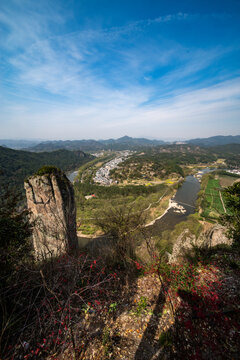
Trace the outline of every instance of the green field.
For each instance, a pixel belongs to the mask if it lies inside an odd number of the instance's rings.
[[[220,215],[225,213],[223,205],[221,200],[220,193],[222,192],[222,188],[221,187],[218,179],[212,179],[210,178],[205,189],[204,197],[202,205],[203,209],[202,216],[207,217],[214,218],[218,218]],[[222,194],[222,199],[224,202],[223,196]]]

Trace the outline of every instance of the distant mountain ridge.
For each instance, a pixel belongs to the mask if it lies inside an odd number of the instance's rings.
[[[43,142],[31,140],[0,140],[0,145],[16,149],[23,149],[27,151],[38,152],[43,152],[47,151],[49,152],[64,149],[74,151],[79,150],[85,152],[95,152],[103,150],[139,150],[140,148],[171,144],[173,143],[178,144],[189,144],[208,147],[232,144],[240,144],[240,135],[232,136],[220,136],[222,135],[205,138],[198,138],[182,141],[177,141],[171,142],[160,140],[152,140],[145,138],[135,138],[127,136],[124,136],[117,139],[106,139],[96,140],[92,139],[82,140],[63,140],[43,141]]]
[[[209,147],[214,146],[224,145],[233,144],[240,144],[240,135],[232,136],[231,135],[227,136],[223,136],[219,135],[220,136],[216,136],[205,138],[199,138],[193,139],[186,141],[186,143],[196,145]]]
[[[161,145],[165,144],[165,142],[161,140],[152,140],[144,138],[134,138],[127,136],[125,136],[117,139],[114,139],[100,140],[98,141],[109,148],[111,148],[114,150],[119,150],[132,149],[140,147],[151,146]]]
[[[136,150],[141,147],[161,145],[165,144],[165,142],[161,140],[151,140],[143,138],[134,138],[127,136],[125,136],[118,139],[96,140],[91,139],[87,140],[61,140],[49,141],[43,142],[35,146],[25,149],[36,152],[51,151],[60,149],[75,150],[81,150],[87,152],[93,152],[101,150],[126,150],[130,149],[132,150]]]
[[[0,146],[7,147],[9,148],[18,150],[23,149],[30,147],[31,147],[35,146],[41,142],[43,141],[41,140],[30,140],[26,139],[22,140],[8,139],[0,139]]]

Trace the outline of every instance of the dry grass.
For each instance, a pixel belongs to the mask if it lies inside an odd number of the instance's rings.
[[[232,186],[235,181],[236,183],[236,178],[229,176],[227,176],[223,175],[225,176],[221,176],[220,175],[219,180],[221,187],[225,187]]]

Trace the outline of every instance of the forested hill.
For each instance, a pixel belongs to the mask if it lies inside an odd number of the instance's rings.
[[[33,147],[28,148],[25,150],[35,151],[33,152],[55,151],[60,149],[64,149],[73,151],[78,150],[86,152],[93,152],[106,149],[106,147],[98,141],[89,139],[91,140],[61,140],[49,141],[43,142]]]
[[[132,150],[137,150],[138,148],[145,147],[150,147],[165,144],[165,142],[161,140],[152,140],[144,138],[134,138],[127,136],[126,136],[116,139],[100,140],[98,141],[105,145],[108,149],[119,150],[123,150],[127,149]]]
[[[44,165],[52,165],[60,168],[65,171],[71,170],[76,168],[81,165],[93,159],[94,157],[81,151],[75,151],[61,150],[50,152],[35,153],[26,151],[16,150],[6,148],[0,146],[0,187],[6,184],[16,185],[19,188],[23,189],[24,179],[35,172]]]
[[[232,155],[235,154],[239,155],[240,153],[240,142],[239,144],[235,143],[237,144],[228,144],[220,146],[215,146],[213,148],[212,146],[210,150],[219,154],[224,154],[225,157],[228,154]]]
[[[220,158],[222,157],[223,158],[226,160],[226,164],[231,167],[239,167],[240,163],[240,144],[236,144],[230,144],[219,146],[217,146],[209,148],[209,150],[210,150],[214,153]]]

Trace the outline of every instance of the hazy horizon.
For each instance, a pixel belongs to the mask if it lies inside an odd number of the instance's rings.
[[[3,0],[0,5],[0,26],[2,34],[0,41],[1,58],[0,109],[0,138],[37,139],[48,140],[99,139],[118,138],[124,136],[179,140],[220,135],[239,135],[240,128],[240,3],[233,0],[193,2],[189,0],[147,1],[88,0],[70,1],[56,0],[33,2],[29,0]]]
[[[98,141],[112,139],[116,140],[125,136],[130,136],[125,134],[124,136],[107,138],[72,138],[74,139],[67,138],[63,139],[63,138],[54,139],[44,138],[41,139],[37,138],[1,138],[0,141],[34,141],[38,142],[53,141],[68,141],[87,140],[93,140]],[[150,140],[161,140],[166,142],[185,141],[198,138],[199,137],[191,138],[176,138],[178,137],[166,138],[163,137],[161,138],[147,137],[143,136],[135,137],[137,136],[132,136],[132,138],[142,138]],[[240,136],[239,134],[235,135],[230,134],[226,135],[213,135],[216,136]],[[210,137],[205,137],[208,138]]]

